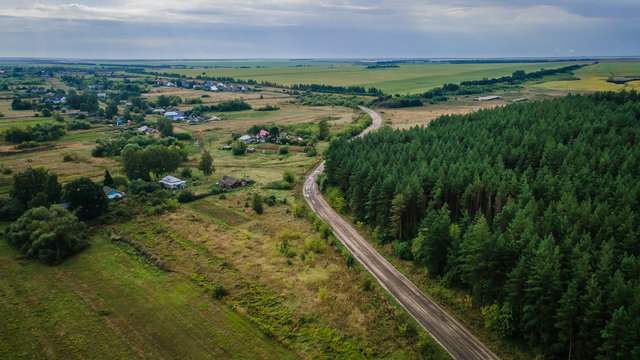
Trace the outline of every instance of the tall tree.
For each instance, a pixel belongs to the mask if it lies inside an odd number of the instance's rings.
[[[329,135],[329,124],[327,120],[327,119],[322,118],[318,124],[319,131],[318,138],[320,140],[324,140],[328,139]]]
[[[51,173],[43,166],[39,166],[32,168],[27,168],[24,172],[15,174],[12,189],[10,193],[12,198],[16,199],[26,208],[34,207],[31,201],[38,196],[38,205],[44,205],[54,203],[60,199],[62,188],[57,179],[57,174]]]
[[[108,170],[105,170],[105,173],[103,181],[103,185],[106,186],[113,187],[115,183]]]
[[[173,135],[173,126],[172,119],[166,117],[162,117],[157,120],[157,124],[158,130],[161,133],[162,137],[168,137]]]
[[[87,178],[78,178],[64,185],[64,199],[68,204],[69,210],[76,211],[78,218],[82,220],[89,220],[105,213],[108,207],[108,199],[101,186],[95,183],[91,180]]]
[[[215,170],[213,166],[213,160],[211,155],[209,151],[205,149],[202,154],[198,168],[200,170],[206,175],[204,176],[210,176]]]

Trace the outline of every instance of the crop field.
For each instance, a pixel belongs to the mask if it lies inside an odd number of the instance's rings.
[[[640,81],[632,81],[625,84],[617,84],[606,82],[609,77],[616,76],[640,76],[640,62],[601,62],[583,68],[576,71],[575,74],[581,80],[569,81],[551,81],[533,85],[535,87],[556,90],[576,90],[603,91],[640,90]]]
[[[478,80],[485,78],[499,77],[512,74],[515,70],[535,71],[544,68],[554,68],[566,66],[566,63],[507,63],[505,64],[429,64],[401,65],[397,68],[366,69],[366,66],[354,65],[277,68],[219,69],[177,69],[167,70],[162,72],[177,73],[196,77],[204,72],[207,76],[218,77],[231,77],[244,80],[251,79],[258,81],[268,81],[287,86],[300,83],[307,84],[313,83],[340,86],[346,86],[355,85],[367,87],[376,87],[387,93],[420,93],[442,85],[446,83],[457,83],[467,80]]]

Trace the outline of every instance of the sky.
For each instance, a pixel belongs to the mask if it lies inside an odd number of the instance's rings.
[[[259,58],[471,58],[518,57],[640,56],[640,0],[397,0],[393,1],[371,0],[342,1],[338,0],[95,0],[0,0],[0,57],[76,58],[81,59],[236,59]]]

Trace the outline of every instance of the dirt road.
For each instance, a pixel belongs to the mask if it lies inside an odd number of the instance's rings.
[[[329,223],[335,235],[353,255],[399,303],[454,359],[499,359],[455,320],[426,296],[419,289],[397,270],[369,244],[345,221],[328,205],[319,191],[315,179],[324,171],[324,161],[306,178],[303,190],[304,197],[310,206],[318,215],[321,219]],[[360,108],[370,114],[373,120],[373,124],[358,136],[363,136],[370,131],[378,128],[381,124],[381,117],[372,110],[362,107]]]

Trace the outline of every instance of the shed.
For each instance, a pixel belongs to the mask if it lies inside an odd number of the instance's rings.
[[[243,186],[242,181],[236,179],[228,176],[223,176],[223,178],[218,181],[217,184],[218,185],[222,187],[228,188],[228,189],[237,187],[242,186]]]

